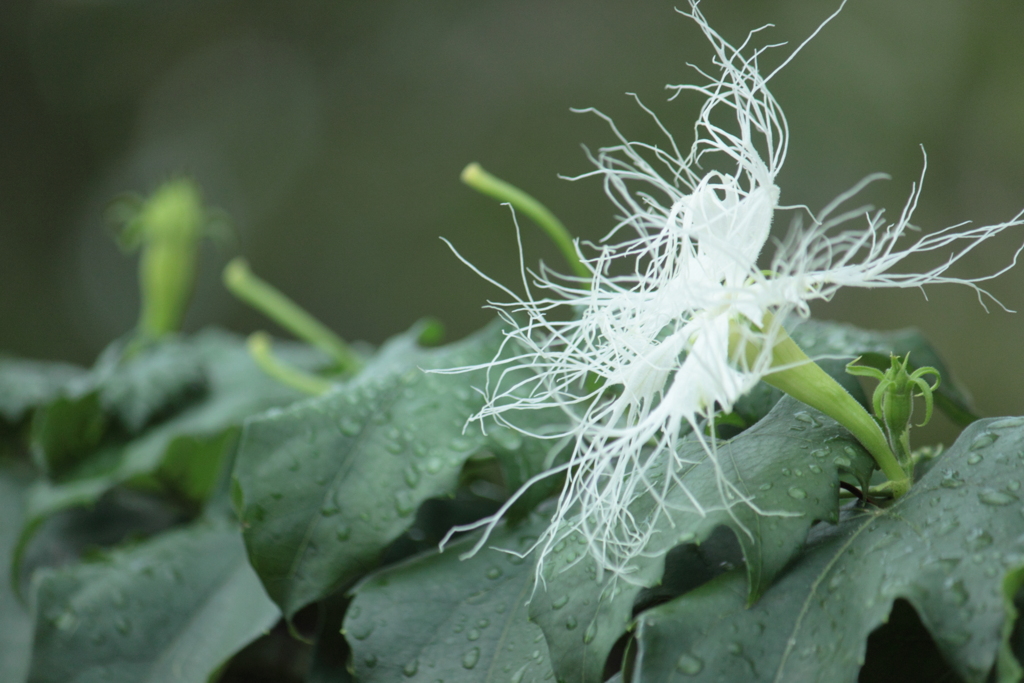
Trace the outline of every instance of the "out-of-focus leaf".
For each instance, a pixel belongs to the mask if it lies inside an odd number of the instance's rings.
[[[202,521],[192,526],[165,534],[133,548],[115,551],[101,561],[45,572],[36,577],[35,596],[38,616],[29,682],[34,683],[75,683],[100,680],[129,683],[156,683],[203,682],[238,650],[271,627],[281,615],[248,565],[238,529],[225,521]]]
[[[4,572],[0,577],[0,681],[7,683],[22,683],[27,675],[32,649],[32,615],[24,603],[17,598],[8,576]],[[9,567],[17,538],[17,532],[20,525],[24,492],[32,476],[26,465],[0,462],[0,567]]]
[[[524,447],[525,439],[497,427],[485,436],[476,424],[466,424],[468,417],[478,410],[484,400],[474,388],[483,384],[483,371],[457,374],[425,374],[422,368],[457,368],[491,361],[502,340],[502,329],[494,325],[467,339],[441,348],[423,349],[416,344],[416,331],[391,339],[355,378],[331,393],[250,420],[245,425],[236,463],[236,503],[245,526],[245,537],[250,559],[271,595],[288,617],[305,605],[339,589],[374,568],[383,549],[411,526],[416,509],[427,499],[454,493],[465,460],[487,448],[511,454]]]
[[[459,683],[507,682],[539,683],[552,677],[551,665],[540,628],[528,620],[526,602],[531,596],[534,578],[533,562],[487,547],[465,561],[458,559],[474,539],[452,545],[442,555],[435,552],[377,572],[353,588],[354,599],[346,615],[343,632],[351,645],[356,678],[367,683],[402,680]],[[490,546],[518,551],[527,550],[548,525],[545,519],[536,518],[513,530],[503,529],[491,535]],[[585,643],[588,635],[583,628],[574,630],[578,640]]]
[[[600,682],[609,652],[628,627],[638,594],[661,581],[665,571],[666,553],[678,544],[703,542],[721,525],[732,529],[742,549],[751,586],[747,599],[758,597],[804,544],[809,527],[817,520],[838,521],[839,476],[851,472],[859,481],[868,478],[874,462],[842,426],[787,396],[776,404],[769,415],[730,442],[718,446],[717,455],[722,474],[763,512],[759,513],[740,501],[723,510],[716,468],[697,441],[689,438],[682,447],[684,459],[696,463],[676,475],[687,487],[690,495],[707,508],[702,513],[695,511],[687,494],[677,487],[666,494],[665,506],[673,512],[659,519],[659,532],[652,535],[643,555],[636,558],[629,580],[597,579],[596,565],[579,533],[571,533],[557,543],[545,561],[545,580],[531,601],[530,616],[543,628],[558,678],[565,681]],[[647,495],[629,505],[635,519],[645,519],[654,513],[655,502]],[[572,625],[592,637],[583,643]]]
[[[75,376],[60,388],[54,396],[37,408],[32,421],[31,438],[33,455],[38,465],[53,478],[61,478],[92,453],[111,425],[117,423],[127,434],[135,434],[158,416],[167,414],[202,394],[207,386],[206,349],[199,339],[169,338],[144,348],[131,356],[123,356],[124,344],[120,340],[107,348],[89,373]]]
[[[1010,607],[1024,562],[1024,519],[1021,514],[1021,480],[1024,473],[1024,418],[1005,418],[975,422],[908,493],[888,509],[853,509],[838,528],[822,525],[813,532],[808,548],[752,608],[746,608],[747,586],[743,572],[733,572],[638,617],[634,681],[856,681],[870,632],[886,621],[894,600],[903,597],[915,608],[943,656],[965,682],[985,682],[1001,648],[997,680],[1018,681],[1020,669],[1009,653]]]
[[[49,402],[56,398],[65,386],[80,379],[88,373],[85,369],[64,363],[37,361],[0,356],[0,417],[10,423],[19,422],[30,409]]]
[[[195,336],[191,342],[199,350],[208,370],[208,390],[203,398],[144,432],[141,436],[125,444],[106,447],[106,451],[94,453],[90,462],[105,464],[99,470],[58,484],[42,480],[33,485],[27,497],[25,519],[14,566],[35,530],[49,515],[72,507],[92,504],[117,485],[131,484],[149,490],[159,487],[187,501],[198,503],[209,493],[216,476],[235,443],[235,434],[244,418],[272,407],[289,404],[303,396],[267,376],[253,363],[240,337],[211,329]],[[313,368],[324,362],[322,355],[305,346],[282,344],[279,353],[292,364]]]

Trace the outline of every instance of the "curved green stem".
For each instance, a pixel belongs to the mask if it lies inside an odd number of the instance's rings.
[[[252,273],[246,261],[239,256],[226,265],[223,276],[226,287],[240,298],[292,333],[328,354],[342,372],[354,372],[362,366],[362,361],[342,339],[278,290]]]
[[[251,335],[246,342],[250,354],[260,369],[269,376],[281,383],[308,394],[315,395],[321,395],[331,389],[334,385],[329,381],[285,364],[273,355],[271,338],[266,333],[258,332]]]
[[[772,350],[773,366],[782,368],[766,375],[764,381],[829,416],[850,431],[873,457],[880,468],[892,484],[893,496],[898,498],[909,490],[911,482],[908,474],[900,464],[880,426],[861,404],[855,399],[834,379],[808,357],[780,326],[778,338]],[[748,361],[753,363],[760,350],[748,343],[746,350]],[[770,317],[764,321],[764,328],[771,324]]]
[[[478,163],[474,162],[465,167],[460,177],[463,182],[478,191],[500,201],[509,203],[515,210],[520,211],[526,215],[545,231],[560,250],[574,274],[589,281],[591,273],[579,258],[570,233],[551,211],[538,201],[523,191],[485,171]]]

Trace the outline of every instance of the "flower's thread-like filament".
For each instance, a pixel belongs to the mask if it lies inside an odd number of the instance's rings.
[[[628,580],[637,558],[649,552],[656,531],[683,511],[698,515],[745,505],[768,516],[725,475],[714,437],[705,436],[705,428],[772,371],[772,351],[787,316],[809,316],[809,301],[830,299],[841,287],[916,287],[936,283],[961,283],[996,301],[977,284],[1003,273],[1018,260],[993,275],[966,279],[949,274],[954,264],[987,239],[1023,222],[1024,212],[998,225],[970,228],[962,224],[925,234],[904,245],[922,189],[916,182],[898,220],[889,224],[880,210],[843,208],[860,190],[883,175],[873,175],[841,195],[804,226],[799,214],[765,270],[758,267],[781,198],[775,179],[786,158],[789,131],[784,114],[768,88],[759,70],[758,61],[771,46],[751,49],[758,28],[736,49],[714,31],[692,1],[689,13],[713,47],[717,78],[698,69],[706,84],[670,86],[671,100],[688,92],[704,97],[692,144],[685,155],[670,132],[646,106],[667,140],[661,145],[630,141],[605,114],[586,109],[605,120],[619,143],[588,154],[596,169],[577,178],[599,176],[619,215],[615,227],[597,244],[575,244],[579,257],[591,275],[589,282],[542,269],[528,272],[519,256],[525,297],[494,281],[511,301],[490,304],[509,325],[503,348],[487,367],[486,404],[474,418],[486,426],[491,421],[522,431],[523,411],[560,409],[565,424],[537,437],[572,440],[571,460],[556,470],[567,478],[548,534],[539,540],[538,578],[543,580],[544,558],[566,535],[581,533],[600,570]],[[705,459],[718,477],[715,500],[702,499],[687,487],[686,476]],[[893,271],[908,255],[949,249],[954,251],[938,266],[921,274]],[[680,443],[687,433],[702,445],[701,458],[681,455]],[[739,328],[743,344],[762,350],[752,356],[729,342]],[[647,512],[637,517],[630,506],[643,498]],[[501,514],[475,525],[493,528]]]

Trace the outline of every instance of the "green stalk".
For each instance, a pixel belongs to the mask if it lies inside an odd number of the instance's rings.
[[[893,496],[900,497],[909,490],[911,482],[908,475],[894,454],[882,429],[862,405],[857,401],[837,382],[806,355],[780,326],[780,338],[772,349],[773,367],[785,368],[765,375],[764,381],[829,416],[850,431],[873,457],[891,483]],[[749,362],[754,363],[760,350],[749,343],[745,351]],[[731,340],[731,346],[741,340],[736,333]],[[771,318],[767,316],[763,325],[767,328],[771,323]]]
[[[273,355],[271,338],[266,333],[258,332],[251,335],[246,342],[250,354],[260,369],[270,377],[285,385],[311,395],[321,395],[331,389],[334,385],[329,381],[317,376],[301,371],[282,362]]]
[[[547,233],[560,251],[575,275],[589,281],[591,277],[591,273],[579,258],[570,234],[563,224],[541,203],[523,191],[485,171],[478,163],[474,162],[465,167],[460,176],[464,183],[482,193],[492,197],[501,202],[507,202],[516,210],[525,214]]]
[[[268,283],[254,275],[243,258],[237,257],[226,265],[223,276],[226,287],[240,298],[295,335],[328,354],[342,372],[355,372],[362,366],[362,361],[341,338],[301,308],[292,300]]]

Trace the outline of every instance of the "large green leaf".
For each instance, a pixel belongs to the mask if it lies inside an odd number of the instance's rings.
[[[748,599],[758,597],[804,544],[809,527],[817,520],[838,521],[839,476],[846,471],[863,481],[871,472],[874,462],[848,433],[833,421],[788,397],[778,402],[768,416],[730,442],[717,447],[723,474],[769,516],[762,516],[744,503],[727,509],[710,509],[701,514],[695,513],[684,492],[675,488],[665,499],[672,518],[662,517],[658,529],[628,580],[597,579],[596,566],[580,536],[571,534],[558,543],[545,561],[545,580],[531,602],[530,616],[543,628],[560,681],[600,681],[606,658],[629,624],[637,594],[663,580],[666,553],[677,544],[703,542],[721,525],[733,530],[742,549],[750,584]],[[721,500],[715,468],[700,445],[691,439],[684,442],[683,458],[697,463],[679,475],[695,499],[710,507]],[[629,505],[635,519],[645,519],[651,514],[655,503],[648,495]],[[569,624],[573,624],[592,636],[583,643]]]
[[[430,553],[375,573],[353,589],[354,599],[346,615],[343,631],[352,649],[356,679],[368,683],[405,680],[456,683],[482,683],[493,682],[538,683],[551,677],[552,669],[540,628],[528,620],[526,604],[532,593],[534,576],[533,563],[488,547],[462,562],[459,558],[475,538],[450,546],[443,554]],[[546,520],[536,518],[513,530],[502,529],[491,536],[490,546],[520,551],[527,549],[547,527]],[[585,638],[584,629],[576,629],[577,640]]]
[[[35,596],[38,616],[29,682],[34,683],[83,683],[100,680],[115,683],[202,683],[238,650],[271,627],[281,616],[248,564],[240,535],[235,526],[223,521],[203,521],[185,529],[169,532],[133,548],[115,551],[103,560],[37,574]]]
[[[1021,481],[1024,476],[1024,417],[981,421],[971,426],[905,497],[886,509],[854,508],[840,526],[815,529],[808,549],[752,608],[746,609],[747,587],[743,572],[733,572],[671,602],[641,614],[637,624],[634,681],[855,681],[865,653],[867,635],[887,619],[895,598],[905,598],[914,607],[946,660],[966,682],[985,681],[1001,647],[1005,651],[998,668],[998,681],[1018,681],[1019,671],[1006,642],[1012,631],[1006,623],[1024,566],[1024,546]]]
[[[910,354],[910,370],[930,365],[941,372],[942,381],[935,395],[936,405],[958,424],[964,426],[978,418],[967,390],[959,385],[937,352],[919,331],[912,328],[890,331],[864,330],[847,324],[814,320],[801,321],[790,334],[811,358],[825,358],[818,363],[835,376],[842,372],[846,362],[860,356],[861,363],[871,365],[883,371],[890,367],[889,354],[903,355]]]
[[[273,407],[291,403],[304,396],[266,376],[253,362],[242,339],[224,332],[209,330],[195,336],[191,343],[200,350],[208,372],[208,389],[204,397],[125,444],[111,445],[89,457],[98,471],[85,472],[62,483],[40,480],[29,491],[26,504],[25,521],[15,560],[20,556],[35,529],[49,516],[72,507],[91,504],[118,485],[131,484],[151,490],[155,488],[169,491],[185,501],[200,504],[210,492],[217,473],[236,442],[236,433],[245,417]],[[280,355],[296,365],[311,367],[323,362],[323,357],[304,346],[282,346]]]
[[[6,575],[0,575],[0,681],[7,683],[22,683],[27,675],[32,645],[32,616],[24,603],[15,596],[11,583]],[[8,568],[13,553],[22,514],[23,495],[31,476],[26,465],[0,462],[0,567]]]
[[[454,374],[426,374],[422,368],[454,368],[490,362],[502,341],[501,327],[494,325],[465,340],[436,350],[419,348],[412,332],[389,341],[358,376],[327,395],[255,418],[246,422],[236,464],[236,502],[245,526],[245,537],[250,559],[270,594],[287,616],[358,578],[375,566],[382,550],[410,527],[417,508],[428,499],[454,493],[465,460],[487,448],[510,454],[522,449],[528,440],[498,427],[485,436],[476,424],[466,425],[467,418],[479,409],[484,399],[472,387],[483,385],[483,371]]]

